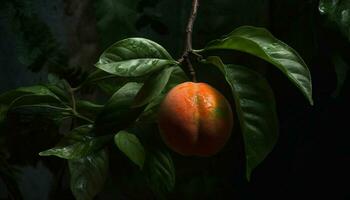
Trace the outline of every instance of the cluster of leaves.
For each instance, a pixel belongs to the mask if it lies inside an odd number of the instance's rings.
[[[42,109],[49,110],[48,115],[59,125],[71,118],[72,130],[62,136],[61,141],[53,148],[40,152],[40,156],[56,156],[68,160],[70,176],[71,189],[76,199],[91,199],[100,192],[109,172],[109,154],[108,147],[115,146],[143,171],[148,184],[157,196],[161,198],[173,189],[175,184],[175,169],[171,156],[168,151],[161,143],[157,143],[154,135],[145,135],[144,130],[151,124],[156,124],[157,109],[163,98],[170,89],[178,84],[189,80],[185,72],[186,66],[173,59],[163,47],[152,41],[142,38],[129,38],[117,42],[105,50],[96,64],[96,69],[76,88],[72,88],[67,81],[51,77],[51,83],[40,85],[20,88],[5,93],[0,96],[0,122],[6,122],[7,111],[31,108],[33,112]],[[245,147],[247,176],[248,180],[252,171],[271,152],[278,138],[278,124],[273,93],[268,83],[260,73],[248,67],[225,62],[219,56],[215,55],[215,50],[234,51],[240,51],[261,58],[279,69],[305,96],[312,105],[311,78],[307,66],[299,55],[290,47],[272,36],[266,29],[246,26],[237,29],[220,39],[212,41],[204,49],[192,51],[192,55],[199,71],[204,67],[214,67],[220,71],[231,89],[234,100],[231,104],[235,107],[243,136]],[[77,98],[77,92],[86,86],[112,89],[105,91],[110,95],[108,100],[102,104]]]

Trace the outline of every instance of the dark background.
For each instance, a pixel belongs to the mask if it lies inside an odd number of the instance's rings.
[[[350,199],[350,157],[348,120],[350,81],[347,72],[350,61],[350,44],[346,34],[337,28],[337,24],[320,14],[317,0],[200,0],[201,5],[193,34],[194,48],[200,49],[209,41],[228,33],[238,26],[249,25],[266,27],[278,38],[297,50],[309,67],[312,76],[314,105],[312,108],[297,90],[281,73],[265,63],[262,66],[275,93],[280,124],[280,138],[274,150],[260,166],[254,171],[250,183],[245,180],[243,152],[239,151],[230,158],[224,153],[210,161],[216,164],[208,166],[208,161],[201,159],[183,160],[175,165],[179,170],[176,189],[173,195],[174,199],[302,199],[310,198],[341,199]],[[0,9],[0,93],[18,87],[47,81],[47,73],[55,73],[67,79],[73,84],[79,82],[91,68],[103,49],[114,42],[127,37],[145,37],[160,43],[176,58],[180,56],[183,48],[184,32],[191,2],[188,0],[64,0],[5,0]],[[48,161],[37,156],[38,151],[49,145],[50,141],[42,142],[42,136],[38,133],[28,136],[14,133],[11,143],[12,147],[10,164],[18,170],[17,176],[24,199],[59,199],[59,194],[51,195],[54,184],[53,171],[60,169],[46,166]],[[105,190],[97,199],[146,199],[143,193],[137,190],[131,185],[114,186],[108,183]],[[0,177],[0,199],[6,199],[7,190]],[[241,142],[231,141],[228,148],[240,149]],[[71,194],[62,195],[61,199],[72,199]],[[180,169],[187,167],[193,169],[186,173]],[[240,140],[239,136],[232,138]],[[232,147],[236,143],[239,147]],[[68,186],[62,186],[63,190]]]

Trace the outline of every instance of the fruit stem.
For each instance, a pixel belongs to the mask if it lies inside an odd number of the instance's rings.
[[[193,25],[195,21],[196,18],[199,5],[199,0],[193,0],[192,2],[192,6],[191,13],[189,17],[188,22],[186,29],[186,33],[185,48],[181,58],[179,60],[180,63],[186,63],[187,66],[192,77],[193,82],[196,82],[196,74],[194,69],[191,63],[189,56],[189,54],[193,51],[192,46],[192,39]]]

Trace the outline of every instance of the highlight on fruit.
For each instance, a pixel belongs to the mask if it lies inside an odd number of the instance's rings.
[[[224,147],[230,136],[234,124],[232,110],[230,105],[226,98],[218,91],[216,89],[205,83],[184,82],[171,89],[164,99],[160,107],[158,118],[160,133],[164,141],[170,149],[184,156],[210,156],[216,154]]]

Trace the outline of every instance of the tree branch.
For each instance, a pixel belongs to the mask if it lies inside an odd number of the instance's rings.
[[[183,53],[189,53],[187,52],[192,51],[192,39],[193,25],[197,15],[197,11],[199,6],[199,0],[193,0],[192,2],[192,6],[191,15],[190,15],[186,29],[186,41],[185,52]]]
[[[193,80],[193,82],[196,82],[196,74],[194,69],[192,65],[190,60],[189,55],[192,51],[192,35],[194,22],[196,18],[199,5],[199,0],[193,0],[192,2],[192,6],[191,13],[189,17],[188,22],[186,29],[186,33],[185,48],[183,53],[182,56],[179,61],[180,63],[184,63],[185,62],[187,64],[188,68]]]

